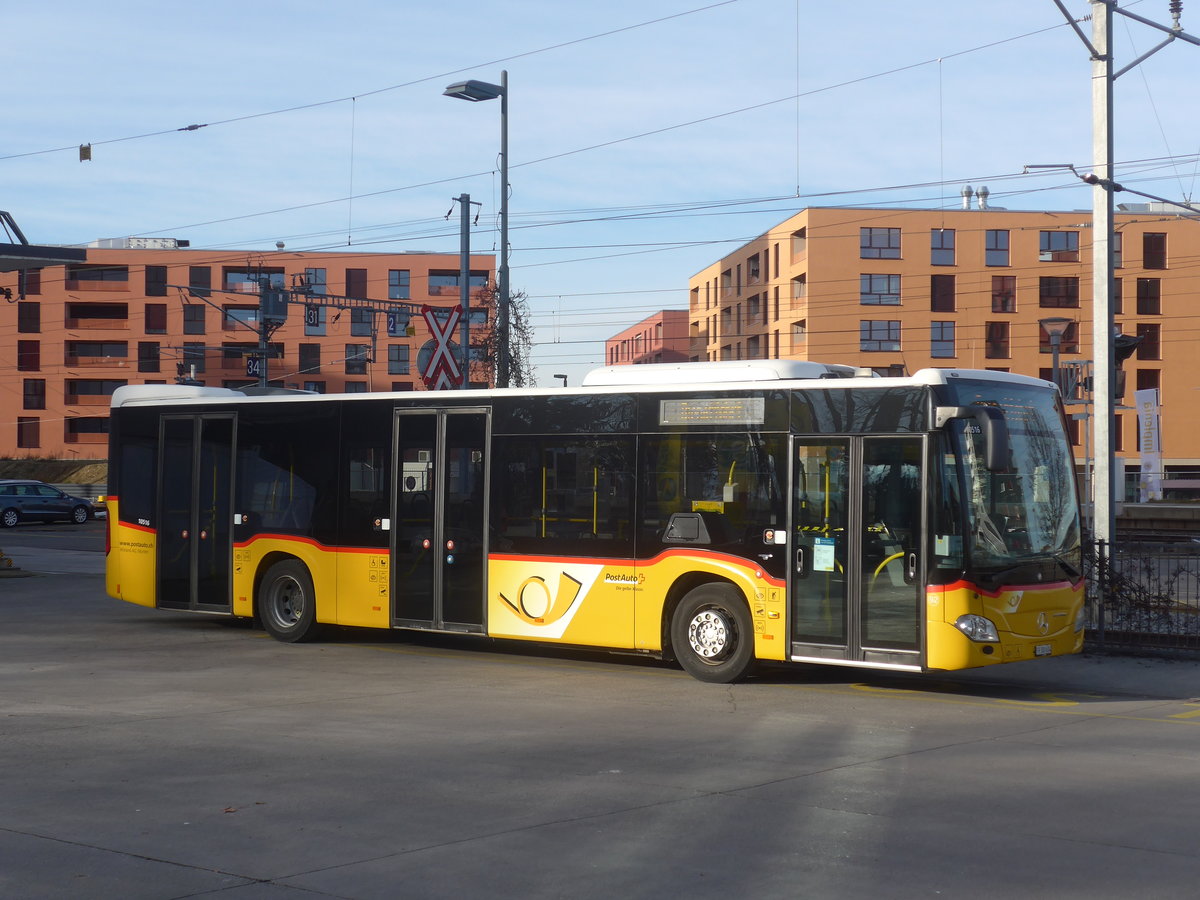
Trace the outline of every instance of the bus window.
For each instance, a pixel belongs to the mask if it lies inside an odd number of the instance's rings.
[[[783,436],[745,433],[713,435],[677,434],[646,438],[643,453],[642,508],[639,556],[650,556],[661,551],[672,514],[697,513],[703,520],[710,545],[741,545],[748,554],[773,553],[773,548],[763,551],[763,535],[766,530],[785,527],[785,509],[786,453]]]
[[[632,556],[633,504],[633,440],[558,437],[506,438],[496,444],[493,477],[492,524],[495,549],[539,554]]]

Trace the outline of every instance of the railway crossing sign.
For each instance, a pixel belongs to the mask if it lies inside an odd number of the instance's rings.
[[[428,389],[442,389],[456,386],[462,383],[463,374],[459,362],[453,354],[451,339],[461,318],[460,307],[438,308],[423,306],[421,312],[433,336],[433,350],[420,373]]]

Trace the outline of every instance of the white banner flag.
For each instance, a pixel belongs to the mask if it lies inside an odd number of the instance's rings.
[[[1134,392],[1138,426],[1138,443],[1141,465],[1139,481],[1139,501],[1162,500],[1162,476],[1159,393],[1157,389],[1143,389]]]

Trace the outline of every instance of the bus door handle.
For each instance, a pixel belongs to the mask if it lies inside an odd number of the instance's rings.
[[[917,579],[918,565],[918,557],[916,552],[912,551],[907,554],[905,568],[905,582],[909,584],[915,583]]]
[[[805,548],[802,546],[797,548],[795,560],[795,575],[802,577],[806,575],[806,557]]]

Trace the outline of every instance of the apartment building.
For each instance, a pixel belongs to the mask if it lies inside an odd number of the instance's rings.
[[[705,360],[780,357],[850,364],[893,374],[927,367],[984,368],[1052,378],[1052,338],[1044,319],[1068,319],[1059,341],[1060,368],[1066,378],[1087,377],[1092,357],[1091,210],[1087,211],[1015,211],[980,205],[955,210],[807,208],[693,276],[690,281],[690,359]],[[1200,293],[1200,223],[1163,204],[1121,205],[1115,221],[1115,322],[1121,333],[1142,338],[1133,356],[1124,363],[1125,403],[1132,407],[1134,389],[1159,388],[1162,405],[1162,453],[1167,472],[1195,476],[1200,464],[1200,368],[1194,361],[1200,325],[1191,305]],[[1132,409],[1118,409],[1117,454],[1131,463],[1137,460],[1136,417]],[[1074,436],[1082,459],[1086,452],[1089,405],[1072,404]]]
[[[110,394],[121,385],[172,382],[183,375],[208,386],[242,387],[258,380],[248,373],[247,356],[258,347],[261,284],[284,290],[305,285],[312,298],[307,304],[286,303],[286,319],[270,337],[269,380],[275,385],[322,392],[426,390],[420,367],[438,340],[420,313],[421,307],[457,307],[460,302],[460,260],[458,254],[406,253],[401,254],[183,249],[172,239],[122,239],[87,247],[86,261],[0,273],[0,295],[11,294],[0,313],[0,455],[64,458],[103,458],[106,454]],[[391,302],[417,313],[389,334],[387,316],[364,307],[339,309],[324,299],[332,296]],[[471,256],[470,291],[494,284],[494,255]],[[486,309],[472,310],[471,328],[487,326]],[[474,368],[472,384],[487,385],[482,367]]]
[[[637,364],[688,361],[690,357],[689,310],[662,310],[651,315],[607,340],[605,344],[605,365]]]

